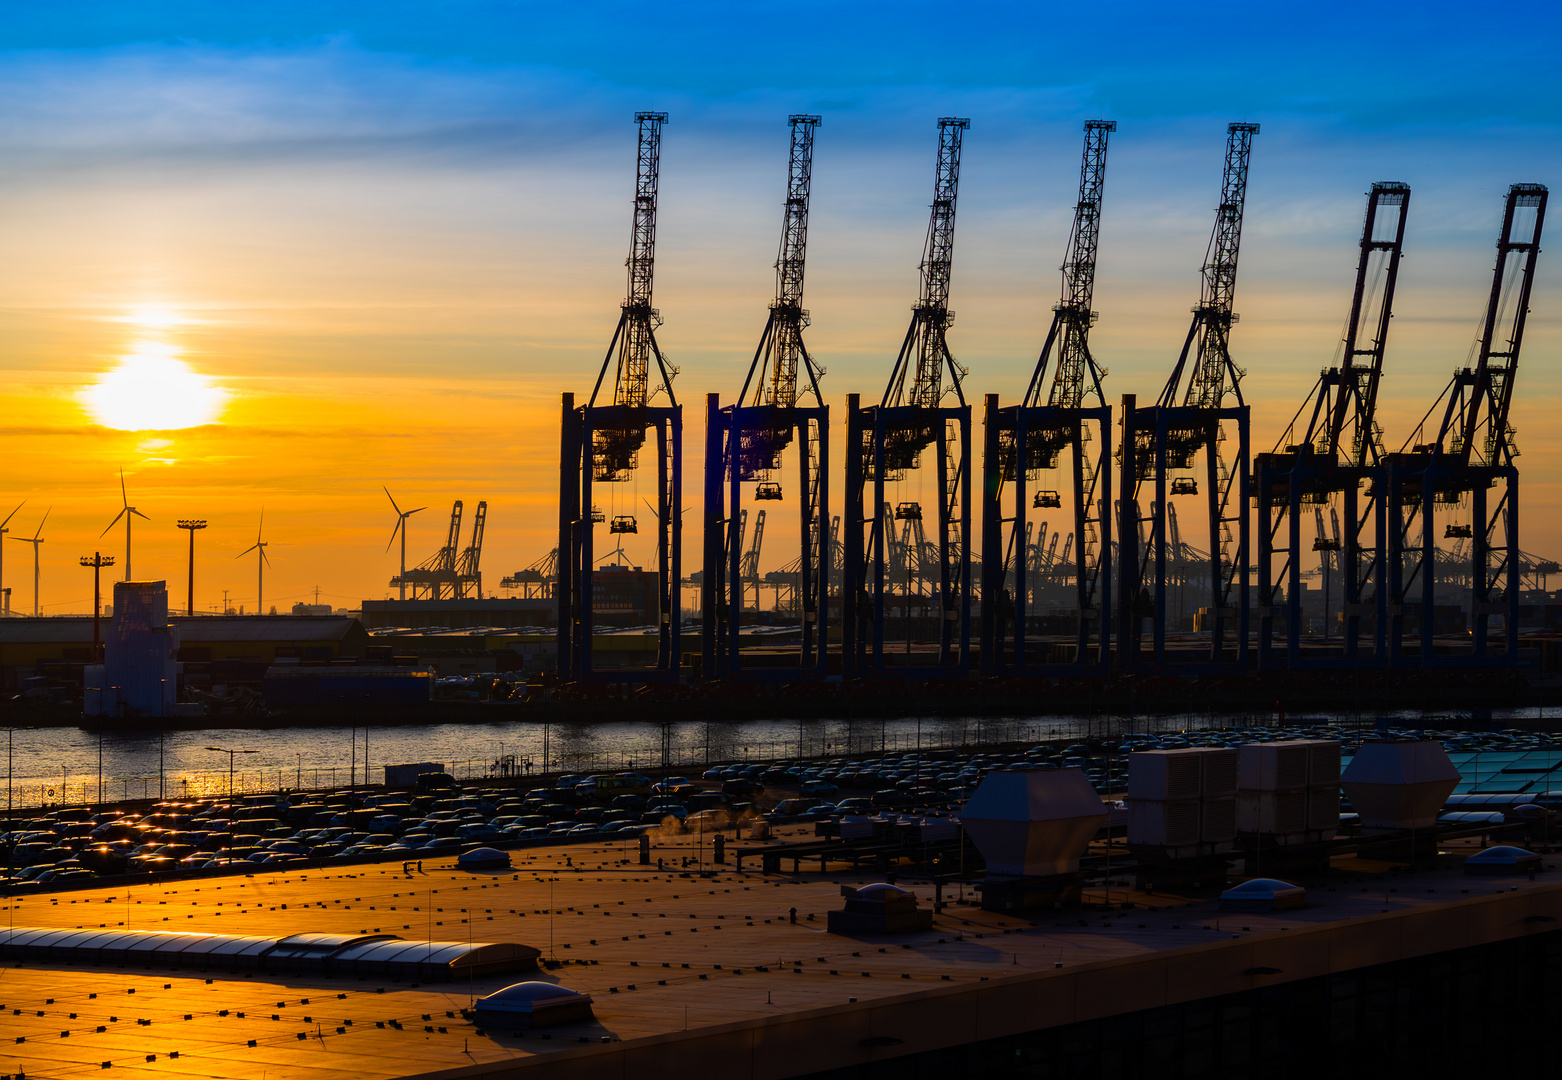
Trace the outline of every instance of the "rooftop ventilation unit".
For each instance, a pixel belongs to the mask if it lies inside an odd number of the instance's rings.
[[[1041,771],[995,771],[986,776],[960,814],[961,822],[986,861],[988,876],[1035,877],[1070,874],[1078,870],[1079,860],[1108,815],[1105,805],[1079,768]]]
[[[1460,775],[1440,743],[1429,741],[1406,741],[1402,742],[1367,742],[1362,745],[1341,777],[1341,784],[1365,828],[1384,830],[1424,829],[1435,825],[1440,810],[1459,782]]]

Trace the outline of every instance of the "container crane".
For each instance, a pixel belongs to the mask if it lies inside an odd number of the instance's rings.
[[[1373,183],[1368,195],[1351,307],[1337,364],[1325,369],[1272,452],[1258,455],[1254,464],[1254,496],[1259,515],[1258,545],[1259,611],[1258,661],[1261,670],[1335,664],[1382,664],[1388,593],[1383,587],[1382,466],[1384,455],[1375,409],[1382,374],[1411,191],[1406,183]],[[1329,504],[1341,495],[1346,522],[1342,539],[1326,535],[1319,515],[1313,551],[1329,551],[1317,545],[1342,540],[1338,555],[1344,568],[1344,658],[1304,656],[1301,576],[1303,504]],[[1375,640],[1369,653],[1362,649],[1363,617],[1370,618]],[[1277,630],[1286,648],[1283,656],[1275,649]]]
[[[1094,120],[1085,123],[1078,198],[1062,270],[1061,296],[1021,405],[1001,408],[997,394],[985,398],[982,595],[995,601],[982,607],[982,666],[986,675],[1005,670],[1070,672],[1103,669],[1111,663],[1109,619],[1111,588],[1111,478],[1112,414],[1101,389],[1105,371],[1090,352],[1089,333],[1098,316],[1092,305],[1109,134],[1117,129],[1114,121]],[[1060,489],[1069,489],[1077,545],[1074,570],[1077,625],[1073,660],[1065,664],[1032,663],[1027,654],[1027,614],[1032,603],[1025,559],[1009,560],[1031,509],[1064,507]],[[1064,450],[1069,452],[1067,482],[1043,480],[1060,466]],[[1006,581],[1013,580],[1013,596],[997,603]],[[1049,364],[1053,365],[1050,391],[1045,383]],[[1009,496],[1005,517],[1005,486]]]
[[[573,394],[563,395],[560,485],[560,552],[558,636],[559,672],[562,680],[599,678],[626,681],[676,678],[681,548],[682,414],[671,385],[678,371],[661,352],[654,333],[663,320],[653,304],[653,290],[661,134],[667,113],[642,111],[634,116],[638,127],[636,184],[626,291],[620,315],[587,405],[576,408]],[[658,652],[654,667],[636,670],[594,671],[592,650],[594,551],[594,526],[603,515],[593,506],[593,484],[630,482],[636,476],[649,432],[655,432],[657,602]],[[634,514],[614,514],[610,533],[639,533]],[[601,400],[609,368],[614,370],[610,404]],[[650,403],[665,393],[665,407]],[[651,386],[653,360],[657,385]]]
[[[1203,671],[1245,670],[1248,647],[1249,543],[1248,519],[1249,411],[1238,388],[1243,374],[1230,355],[1230,330],[1238,318],[1233,307],[1251,147],[1258,123],[1232,123],[1228,127],[1220,202],[1201,274],[1201,295],[1182,349],[1156,405],[1139,408],[1134,395],[1124,395],[1121,445],[1123,486],[1118,602],[1119,624],[1127,631],[1116,650],[1120,670],[1129,671],[1141,665],[1141,614],[1152,615],[1154,666],[1167,668],[1167,514],[1170,496],[1199,494],[1194,466],[1202,455],[1210,551],[1204,586],[1211,640]],[[1137,542],[1141,523],[1149,526],[1144,549]],[[1222,444],[1229,441],[1233,428],[1237,444],[1234,456]],[[1228,638],[1235,636],[1234,656],[1227,653]],[[1182,664],[1187,671],[1202,665]]]
[[[1539,183],[1512,184],[1506,194],[1492,285],[1471,365],[1460,368],[1404,446],[1387,460],[1389,662],[1401,666],[1432,666],[1448,662],[1517,662],[1518,606],[1522,588],[1519,538],[1517,449],[1509,418],[1549,190]],[[1437,571],[1436,528],[1439,507],[1460,508],[1469,506],[1466,522],[1449,521],[1444,537],[1469,540],[1467,602],[1471,618],[1472,657],[1449,657],[1434,652],[1434,612]],[[1504,648],[1494,656],[1489,650],[1490,619],[1503,619]],[[1427,439],[1425,428],[1441,404],[1444,408],[1436,431]],[[1409,653],[1409,636],[1419,636],[1417,655]],[[1492,506],[1491,489],[1500,489]]]
[[[880,403],[863,408],[857,395],[848,395],[847,424],[845,555],[842,584],[842,668],[847,677],[877,674],[962,676],[969,667],[971,598],[970,411],[960,386],[965,372],[950,352],[946,334],[955,314],[949,308],[953,247],[961,153],[967,118],[940,117],[934,195],[920,268],[920,294]],[[923,450],[934,449],[937,492],[936,541],[939,569],[934,602],[940,625],[937,659],[932,665],[885,667],[886,534],[878,508],[886,502],[886,484],[900,481],[920,467]]]
[[[826,662],[829,561],[828,503],[829,413],[819,388],[824,372],[807,349],[802,333],[809,324],[809,313],[803,306],[814,137],[822,117],[799,113],[791,116],[787,188],[776,268],[776,292],[736,404],[722,408],[717,394],[708,394],[704,504],[702,663],[705,672],[732,678],[743,674],[738,640],[746,581],[758,581],[757,570],[745,577],[739,522],[746,495],[756,501],[783,502],[785,485],[779,480],[788,448],[797,445],[799,524],[796,596],[800,601],[801,635],[795,666],[758,669],[751,676],[786,677],[803,671],[822,678]]]

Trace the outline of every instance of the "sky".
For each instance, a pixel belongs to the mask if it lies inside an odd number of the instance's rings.
[[[1185,333],[1216,200],[1226,123],[1257,121],[1232,342],[1260,448],[1270,447],[1336,349],[1349,302],[1365,191],[1374,180],[1404,180],[1414,189],[1381,408],[1387,443],[1397,448],[1467,355],[1486,299],[1503,194],[1510,182],[1557,182],[1562,93],[1552,71],[1562,15],[1472,3],[1400,7],[1130,3],[1092,9],[1054,4],[536,4],[500,2],[10,4],[0,27],[0,356],[8,422],[0,427],[0,513],[14,537],[40,535],[41,604],[46,613],[91,610],[91,582],[80,556],[124,553],[119,476],[136,508],[133,575],[184,586],[186,539],[174,522],[201,517],[196,606],[255,605],[257,529],[265,512],[265,606],[384,598],[397,568],[387,487],[411,517],[410,564],[440,547],[452,500],[490,504],[484,570],[489,587],[554,546],[558,395],[588,393],[619,312],[633,189],[635,110],[666,110],[655,296],[686,415],[690,495],[697,498],[704,394],[736,395],[773,294],[790,112],[818,112],[807,292],[810,347],[827,369],[826,398],[880,394],[915,298],[939,115],[968,116],[955,249],[951,346],[968,370],[966,397],[1021,392],[1046,329],[1077,188],[1082,121],[1116,119],[1106,179],[1093,351],[1109,370],[1108,396],[1158,394]],[[1513,420],[1523,455],[1526,549],[1562,555],[1562,436],[1550,421],[1562,399],[1562,266],[1542,255]],[[29,546],[3,546],[13,610],[32,610]],[[625,484],[613,508],[631,510],[652,491]],[[628,546],[631,560],[649,559],[649,531]],[[792,557],[775,546],[763,569]]]

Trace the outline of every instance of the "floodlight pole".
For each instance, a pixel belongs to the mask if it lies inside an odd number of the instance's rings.
[[[247,754],[259,753],[251,749],[231,749],[212,746],[204,748],[209,751],[229,754],[230,759],[228,801],[231,806],[233,796],[234,762],[235,755],[242,753]]]
[[[94,605],[93,628],[93,664],[103,663],[100,632],[101,595],[100,586],[100,574],[102,568],[114,566],[114,557],[95,552],[93,556],[80,558],[80,566],[94,568]]]
[[[177,521],[178,528],[188,531],[189,535],[189,560],[188,573],[187,616],[194,616],[193,588],[194,580],[195,550],[195,533],[207,527],[207,520],[198,520],[186,519]]]

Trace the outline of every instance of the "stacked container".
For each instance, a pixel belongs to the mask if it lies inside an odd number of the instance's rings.
[[[1261,837],[1283,845],[1331,839],[1339,824],[1340,788],[1340,742],[1333,740],[1291,740],[1278,742],[1245,744],[1239,748],[1239,788],[1237,800],[1237,831],[1244,835]]]
[[[1237,821],[1238,756],[1235,750],[1216,748],[1142,751],[1129,755],[1128,816],[1128,843],[1140,855],[1155,858],[1178,858],[1229,851],[1233,847]]]

